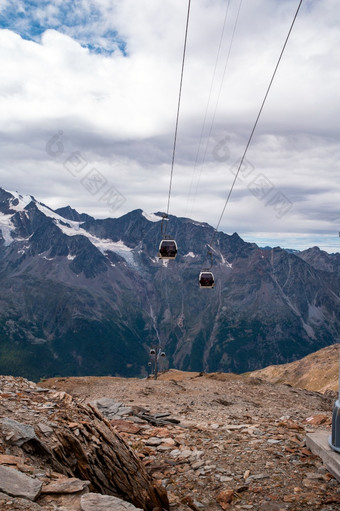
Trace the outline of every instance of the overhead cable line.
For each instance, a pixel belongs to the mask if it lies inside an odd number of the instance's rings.
[[[303,1],[304,0],[300,0],[295,14],[289,30],[279,57],[263,100],[247,143],[236,173],[223,208],[218,222],[211,239],[210,246],[211,247],[221,222],[233,190],[239,174],[240,170],[242,166],[247,152],[251,142],[265,103],[272,85],[275,76],[280,63],[291,33]]]
[[[182,91],[185,58],[186,52],[187,40],[189,20],[190,14],[191,0],[188,0],[188,4],[187,13],[185,33],[183,52],[179,91],[177,110],[175,129],[174,141],[173,148],[171,165],[170,178],[168,198],[167,207],[166,217],[168,217],[170,205],[170,202],[172,187],[173,174],[175,158],[177,139],[178,128],[180,108]]]
[[[229,46],[227,57],[223,71],[222,77],[217,98],[210,126],[209,132],[207,138],[205,149],[200,169],[199,177],[198,181],[196,185],[196,194],[202,172],[206,159],[209,143],[215,121],[223,85],[230,56],[235,35],[239,17],[240,12],[242,5],[243,0],[240,0],[238,9]]]
[[[215,80],[216,73],[224,35],[226,23],[228,15],[230,4],[230,0],[228,0],[221,34],[219,42],[218,50],[216,56],[213,74],[210,86],[209,94],[204,116],[200,136],[200,138],[197,151],[194,166],[194,171],[190,186],[189,195],[189,199],[190,197],[194,178],[194,174],[198,164],[199,155],[201,147],[207,119],[211,98],[213,87]],[[197,192],[197,185],[196,190]]]

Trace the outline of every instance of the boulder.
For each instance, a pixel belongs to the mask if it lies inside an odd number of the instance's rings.
[[[9,467],[0,466],[0,491],[8,495],[15,497],[22,497],[33,501],[37,498],[40,493],[42,485],[42,482],[37,479],[31,477],[19,471]]]
[[[81,497],[81,511],[143,511],[139,508],[137,508],[133,505],[116,497],[97,494],[93,493],[89,493]]]

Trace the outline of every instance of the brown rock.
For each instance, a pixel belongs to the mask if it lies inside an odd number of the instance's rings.
[[[81,427],[81,425],[79,423],[71,422],[66,425],[71,429],[73,429]]]
[[[312,453],[309,449],[305,448],[301,448],[300,451],[303,455],[307,456],[311,456],[312,454]]]
[[[187,505],[188,507],[194,511],[201,511],[196,505],[193,500],[191,496],[189,495],[187,496],[186,496],[182,499],[182,503]]]
[[[304,430],[304,428],[299,424],[289,419],[288,420],[282,421],[277,425],[280,427],[282,427],[299,431]]]
[[[311,425],[318,426],[322,424],[325,424],[330,425],[332,422],[331,417],[328,416],[323,414],[317,414],[319,415],[311,416],[305,419],[305,422]]]
[[[136,434],[140,432],[142,428],[136,424],[131,422],[132,421],[128,421],[121,419],[112,419],[110,422],[111,425],[120,432],[122,432],[132,434]]]
[[[234,490],[223,490],[217,495],[216,499],[220,506],[225,510],[229,507],[229,505],[232,501],[234,494]]]
[[[74,478],[66,478],[53,482],[43,486],[41,492],[42,494],[65,493],[67,494],[72,493],[82,492],[86,487],[90,485],[90,481],[84,481]]]
[[[293,494],[291,495],[285,495],[283,499],[285,501],[283,502],[290,503],[295,502],[298,498],[298,496]]]
[[[0,455],[0,464],[3,465],[16,465],[22,463],[23,463],[23,459],[21,457],[9,455]]]

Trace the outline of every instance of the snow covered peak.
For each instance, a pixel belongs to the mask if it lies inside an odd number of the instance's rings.
[[[159,216],[153,213],[147,213],[143,211],[142,214],[148,221],[153,222],[158,222],[162,220],[162,217]]]
[[[12,221],[12,217],[18,212],[22,212],[27,204],[29,204],[34,198],[30,196],[23,196],[16,192],[9,192],[1,188],[0,189],[0,236],[2,237],[4,245],[7,246],[11,244],[14,240],[13,234],[15,230],[15,226]]]
[[[22,195],[17,192],[14,192],[10,191],[7,193],[10,193],[13,197],[13,199],[10,199],[9,203],[10,203],[11,210],[12,209],[16,211],[22,211],[26,206],[32,202],[36,202],[35,198],[33,196],[29,195]]]

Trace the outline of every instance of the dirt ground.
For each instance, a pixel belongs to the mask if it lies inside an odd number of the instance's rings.
[[[117,429],[142,460],[149,472],[167,489],[172,509],[200,510],[245,509],[266,511],[293,510],[316,510],[331,511],[340,509],[340,485],[327,471],[320,460],[305,447],[305,434],[320,428],[330,430],[332,406],[337,396],[333,393],[324,394],[296,389],[288,385],[266,383],[258,378],[229,374],[186,373],[171,370],[156,379],[131,379],[104,377],[54,378],[39,384],[60,391],[64,391],[83,402],[90,402],[102,398],[109,398],[132,408],[134,412],[117,422]],[[180,423],[147,424],[139,419],[135,412],[144,409],[154,416],[177,419]]]

